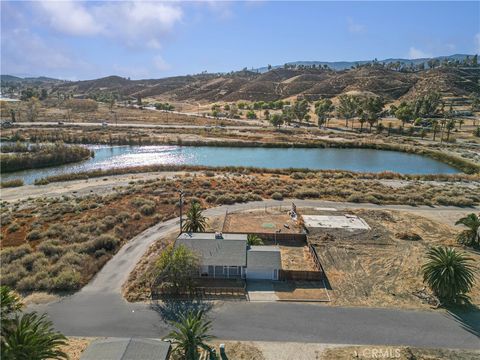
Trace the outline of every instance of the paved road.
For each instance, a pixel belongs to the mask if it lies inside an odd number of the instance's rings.
[[[349,344],[380,344],[407,345],[428,347],[479,348],[480,313],[468,314],[468,325],[451,315],[440,312],[407,311],[388,309],[329,307],[315,304],[225,302],[214,306],[210,313],[214,321],[214,333],[221,339],[284,341]],[[128,304],[121,296],[121,287],[128,275],[151,243],[170,232],[178,230],[178,219],[172,219],[148,229],[127,243],[104,267],[90,283],[77,293],[58,302],[30,307],[36,310],[48,312],[56,327],[67,335],[78,336],[125,336],[160,337],[167,335],[168,327],[160,314],[168,313],[169,305],[163,305],[159,311],[148,304]],[[371,204],[360,204],[338,203],[310,200],[294,200],[298,207],[306,206],[336,208],[353,207],[406,210],[428,214],[433,212],[443,218],[451,218],[453,213],[471,211],[452,207],[442,207],[434,209],[427,207],[389,206],[379,206]],[[278,201],[268,201],[222,206],[206,210],[208,216],[222,215],[226,210],[231,211],[277,205],[288,206],[292,200]]]
[[[177,124],[157,124],[135,123],[120,123],[117,125],[113,123],[109,123],[108,128],[126,127],[139,128],[179,129],[197,129],[216,128],[219,126],[211,125],[199,125]],[[37,122],[16,122],[14,126],[35,127],[47,126],[62,127],[103,127],[101,122],[66,122],[62,125],[58,125],[58,122],[53,122],[39,121]],[[227,130],[257,130],[262,127],[258,125],[256,126],[251,124],[249,125],[231,125],[218,127]]]

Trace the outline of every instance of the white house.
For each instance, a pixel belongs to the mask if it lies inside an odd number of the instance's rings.
[[[199,257],[200,264],[199,273],[200,277],[225,278],[260,279],[274,280],[278,280],[279,274],[281,267],[281,255],[279,246],[247,246],[247,234],[198,233],[181,233],[177,239],[175,246],[184,245]]]

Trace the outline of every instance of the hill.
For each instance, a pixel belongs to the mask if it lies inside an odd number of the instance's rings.
[[[454,55],[449,58],[450,63],[441,63],[440,60],[431,68],[425,65],[425,59],[412,60],[411,65],[402,64],[399,59],[388,59],[383,62],[374,62],[341,70],[325,67],[305,65],[274,67],[264,72],[243,70],[226,74],[210,74],[206,73],[155,79],[132,80],[117,76],[110,76],[98,79],[73,82],[68,82],[46,78],[22,79],[2,74],[2,85],[5,79],[11,82],[26,82],[27,87],[33,83],[42,87],[47,87],[50,93],[73,94],[80,97],[96,97],[113,94],[121,99],[131,99],[153,97],[160,101],[183,102],[232,102],[241,100],[252,101],[271,101],[301,96],[314,100],[324,97],[334,97],[347,92],[360,92],[377,94],[389,101],[409,98],[432,91],[440,91],[443,96],[463,97],[475,93],[480,93],[480,71],[478,66],[463,65],[462,61],[467,55]],[[336,63],[346,67],[347,62]]]

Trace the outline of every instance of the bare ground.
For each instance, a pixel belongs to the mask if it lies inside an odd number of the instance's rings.
[[[421,291],[427,295],[431,295],[423,283],[421,267],[426,262],[425,255],[431,246],[452,246],[474,258],[474,265],[480,271],[480,254],[458,246],[454,240],[458,230],[447,224],[406,212],[394,211],[348,210],[364,219],[371,227],[370,231],[350,232],[342,230],[327,230],[309,238],[316,248],[332,289],[330,293],[333,305],[409,308],[420,308],[427,309],[431,307],[427,301],[423,301],[413,293]],[[480,305],[480,287],[472,288],[471,297],[473,305]]]

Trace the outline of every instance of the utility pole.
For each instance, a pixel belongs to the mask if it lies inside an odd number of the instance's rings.
[[[180,190],[179,192],[179,196],[180,214],[180,234],[182,233],[183,229],[183,190]]]

